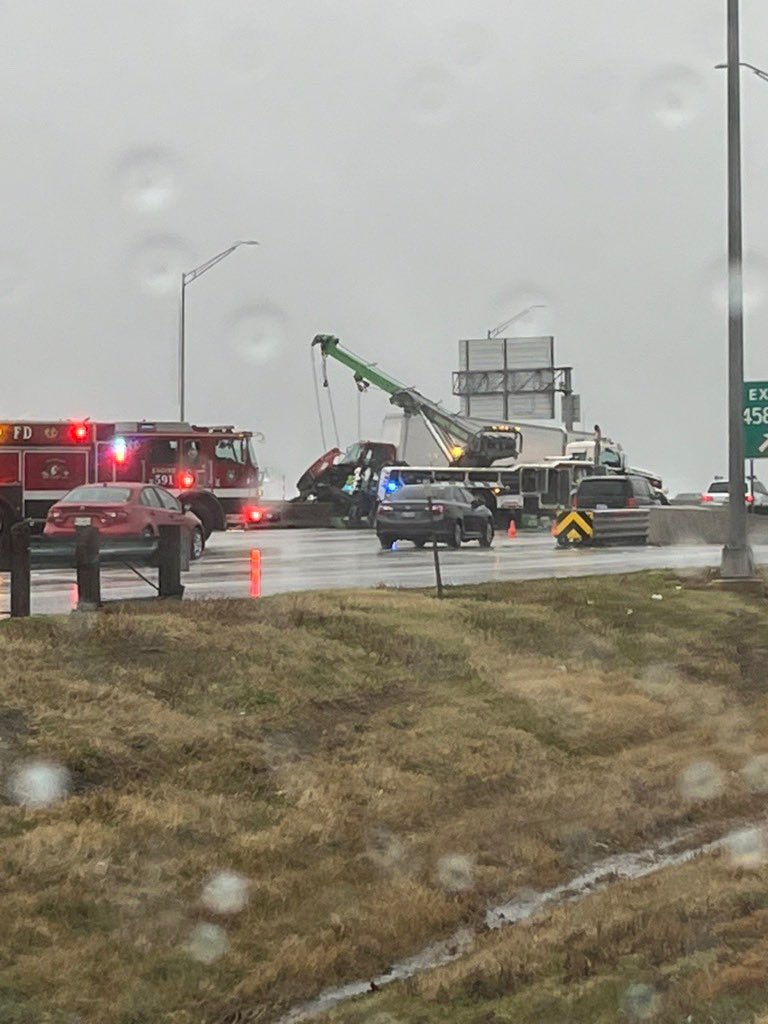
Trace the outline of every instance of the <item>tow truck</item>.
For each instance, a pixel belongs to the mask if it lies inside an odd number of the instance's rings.
[[[499,460],[518,458],[522,449],[522,433],[512,424],[487,424],[450,412],[415,389],[400,382],[342,347],[334,335],[316,335],[311,347],[319,347],[323,362],[323,386],[328,388],[327,359],[332,358],[352,369],[358,390],[365,391],[372,385],[388,394],[392,404],[403,410],[407,422],[416,416],[423,423],[448,465],[457,468],[490,466]],[[381,472],[384,467],[398,464],[397,450],[391,443],[367,440],[357,442],[343,453],[337,448],[328,450],[298,480],[299,500],[328,502],[353,525],[370,518],[375,508]]]
[[[316,335],[311,346],[319,346],[323,361],[323,387],[329,386],[325,364],[330,356],[353,370],[355,383],[361,392],[373,385],[389,395],[391,404],[401,408],[407,418],[419,416],[449,465],[483,467],[492,465],[500,459],[517,459],[522,451],[523,439],[520,429],[509,424],[487,424],[448,411],[416,390],[396,380],[342,347],[337,337],[330,335]]]
[[[253,433],[228,426],[199,426],[177,422],[138,421],[107,423],[88,420],[66,421],[16,421],[0,423],[0,534],[24,518],[40,526],[51,506],[76,485],[95,482],[137,481],[160,485],[178,497],[201,521],[207,538],[213,530],[224,530],[230,524],[247,522],[248,510],[260,497],[259,471],[253,447]]]

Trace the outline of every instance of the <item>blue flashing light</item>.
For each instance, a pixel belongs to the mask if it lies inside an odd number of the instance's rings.
[[[393,493],[398,490],[400,485],[394,480],[389,480],[387,483],[385,488],[387,493]]]
[[[127,458],[127,443],[125,438],[121,437],[115,437],[113,444],[113,455],[116,463],[124,463]]]

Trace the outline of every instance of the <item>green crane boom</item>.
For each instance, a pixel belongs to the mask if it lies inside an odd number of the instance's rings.
[[[518,428],[507,425],[485,426],[456,414],[452,414],[414,389],[392,378],[341,347],[337,337],[330,335],[316,335],[311,345],[319,347],[324,360],[331,356],[352,370],[359,390],[364,390],[371,384],[389,395],[392,404],[402,409],[407,416],[419,415],[449,462],[459,464],[491,465],[498,458],[517,458],[522,448],[522,435]],[[327,387],[327,375],[323,381]]]

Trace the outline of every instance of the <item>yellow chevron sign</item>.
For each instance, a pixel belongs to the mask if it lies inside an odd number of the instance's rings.
[[[582,512],[578,510],[566,510],[559,515],[552,530],[552,535],[561,542],[577,543],[592,540],[594,529],[591,512]]]

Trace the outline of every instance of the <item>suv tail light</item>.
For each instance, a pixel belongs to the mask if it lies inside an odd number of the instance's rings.
[[[714,501],[712,495],[708,493],[705,493],[701,495],[701,501],[705,503]]]
[[[754,500],[754,495],[750,494],[747,494],[745,499],[747,504],[753,504],[755,499]]]
[[[436,516],[443,515],[445,511],[445,506],[440,503],[432,503],[432,515]]]
[[[637,501],[632,495],[626,499],[626,503],[625,508],[638,508]]]

